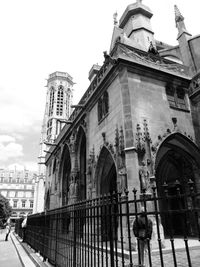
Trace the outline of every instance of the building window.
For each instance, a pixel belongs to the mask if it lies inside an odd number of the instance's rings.
[[[63,86],[59,86],[57,96],[57,106],[56,115],[61,116],[63,115],[63,99],[64,91],[63,93],[64,89]]]
[[[98,102],[98,120],[99,122],[108,114],[109,110],[109,97],[107,91],[101,96],[101,97]]]
[[[1,183],[5,182],[4,181],[4,177],[1,177],[0,180]]]
[[[25,197],[28,198],[30,198],[32,196],[30,191],[29,191],[25,193]]]
[[[12,181],[12,177],[9,177],[9,183],[13,182]]]
[[[71,91],[69,87],[67,91],[66,107],[66,113],[67,119],[70,115],[71,107]]]
[[[60,132],[61,128],[61,124],[57,119],[56,124],[56,134],[57,136]]]
[[[13,208],[17,208],[17,202],[19,201],[15,200],[13,202]]]
[[[30,208],[33,208],[33,201],[30,201]]]
[[[24,192],[22,191],[18,191],[18,197],[23,197],[24,196]]]
[[[10,191],[9,193],[9,197],[11,197],[11,198],[16,196],[16,192],[14,191]]]
[[[53,115],[54,101],[54,89],[55,88],[51,87],[50,92],[50,96],[49,111],[49,116],[52,116]]]
[[[167,97],[170,107],[178,108],[186,110],[187,109],[188,109],[186,102],[186,100],[185,91],[181,88],[174,88],[173,86],[169,85],[166,88],[166,93]]]
[[[22,208],[25,208],[26,204],[26,201],[24,200],[22,200]]]
[[[183,89],[181,88],[180,87],[177,91],[177,104],[179,108],[183,109],[187,109],[185,97],[185,93]]]
[[[51,136],[52,130],[52,119],[50,119],[47,124],[47,140],[49,140]]]

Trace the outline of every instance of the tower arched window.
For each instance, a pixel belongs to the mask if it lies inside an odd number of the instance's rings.
[[[71,100],[71,92],[70,88],[68,88],[66,98],[66,116],[69,117],[70,116],[70,112]]]
[[[55,88],[51,87],[50,91],[50,95],[49,110],[49,116],[52,116],[53,115],[54,101],[54,89]]]
[[[56,115],[61,116],[63,115],[63,102],[64,90],[63,86],[59,86],[57,96],[57,104]]]
[[[47,140],[49,141],[51,137],[52,131],[52,119],[50,119],[47,124]]]

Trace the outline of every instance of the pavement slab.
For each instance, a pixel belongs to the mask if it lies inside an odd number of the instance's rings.
[[[11,239],[11,237],[9,234],[8,241],[5,241],[5,237],[6,233],[5,229],[2,230],[0,230],[0,266],[3,267],[23,267],[23,266],[20,260],[14,245]]]

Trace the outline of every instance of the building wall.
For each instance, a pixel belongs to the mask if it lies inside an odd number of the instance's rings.
[[[34,186],[36,175],[36,174],[27,170],[21,171],[12,171],[4,169],[0,169],[0,193],[9,200],[10,206],[11,204],[12,210],[11,219],[16,219],[25,215],[32,214],[34,201]]]
[[[101,122],[98,122],[98,119],[97,102],[90,111],[88,115],[88,141],[89,152],[90,151],[94,148],[97,154],[98,153],[99,153],[100,148],[103,144],[103,140],[102,133],[105,132],[106,134],[106,140],[109,142],[113,143],[115,136],[115,132],[116,126],[120,127],[121,126],[123,122],[122,115],[122,107],[121,92],[120,87],[119,78],[117,77],[110,86],[106,89],[108,93],[109,97],[109,115],[104,118]]]
[[[138,123],[142,123],[145,118],[148,121],[151,133],[152,139],[156,140],[158,135],[166,131],[167,128],[171,129],[173,125],[172,120],[173,117],[176,117],[182,131],[194,136],[194,131],[191,113],[190,108],[190,104],[188,94],[186,92],[185,101],[187,105],[187,110],[182,110],[179,108],[171,108],[168,101],[166,91],[166,87],[169,82],[169,78],[167,77],[157,76],[157,78],[149,77],[139,74],[129,73],[129,79],[130,91],[132,107],[134,107],[132,110],[132,114],[134,129],[135,130]],[[170,84],[174,83],[176,87],[182,83],[181,87],[187,91],[188,84],[183,83],[180,79],[178,82],[177,78],[171,77]]]
[[[196,36],[196,37],[191,38],[191,40],[189,40],[189,44],[191,51],[194,62],[195,68],[196,66],[196,71],[200,71],[200,36]]]

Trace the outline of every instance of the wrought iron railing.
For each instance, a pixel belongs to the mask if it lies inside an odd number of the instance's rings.
[[[83,267],[95,266],[98,267],[117,267],[138,266],[138,264],[148,266],[200,266],[200,194],[196,192],[193,182],[190,179],[186,187],[182,188],[178,182],[168,185],[166,183],[158,189],[152,187],[152,192],[147,194],[144,190],[140,195],[136,190],[110,194],[94,199],[80,202],[44,213],[29,216],[26,231],[26,241],[35,251],[39,252],[43,257],[56,266]],[[146,252],[142,256],[140,243],[142,239],[134,237],[133,230],[133,222],[138,222],[141,215],[145,217],[145,227],[147,227],[148,218],[153,222],[153,232],[151,240],[148,238],[144,240]],[[18,235],[21,235],[20,224],[18,223],[15,230]],[[156,195],[159,190],[159,196]]]

